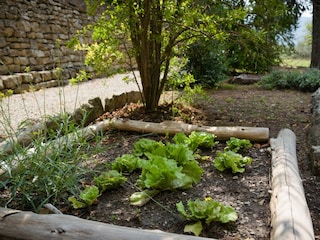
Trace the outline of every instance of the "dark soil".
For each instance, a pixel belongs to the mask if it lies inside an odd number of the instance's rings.
[[[200,198],[210,197],[235,208],[238,214],[238,218],[236,222],[224,224],[218,223],[212,223],[204,229],[201,236],[211,238],[228,240],[233,239],[270,239],[270,215],[269,204],[271,191],[270,184],[271,169],[270,164],[271,159],[269,143],[254,143],[254,147],[244,154],[251,157],[253,161],[243,174],[232,174],[228,172],[219,172],[213,166],[213,160],[217,151],[223,150],[225,143],[221,141],[217,147],[209,151],[202,151],[200,155],[209,156],[208,160],[199,162],[205,171],[200,182],[191,189],[185,191],[165,192],[160,193],[151,201],[141,207],[131,206],[128,199],[131,194],[139,190],[135,184],[138,174],[130,175],[126,184],[118,190],[104,193],[99,199],[99,203],[90,209],[73,211],[72,213],[83,218],[124,226],[147,229],[159,229],[163,231],[184,234],[183,230],[186,221],[179,216],[175,206],[177,202]],[[241,126],[268,127],[270,131],[270,137],[276,137],[281,128],[290,128],[297,135],[297,154],[301,175],[315,230],[316,239],[320,239],[320,199],[318,195],[320,188],[319,178],[313,176],[310,171],[310,164],[306,139],[311,119],[311,94],[294,91],[270,91],[262,90],[254,86],[237,86],[230,89],[223,89],[207,92],[208,99],[204,101],[199,101],[191,107],[181,106],[176,108],[174,116],[170,104],[163,104],[156,113],[147,113],[137,104],[127,106],[111,114],[105,114],[101,119],[116,116],[139,120],[158,122],[165,120],[173,120],[202,125],[215,126]],[[120,156],[131,151],[135,142],[144,137],[162,141],[168,140],[165,136],[114,131],[110,131],[106,135],[104,141],[106,150],[91,159],[96,163],[98,168]]]

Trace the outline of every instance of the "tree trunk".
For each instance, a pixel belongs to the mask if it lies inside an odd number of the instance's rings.
[[[138,21],[130,20],[135,23],[130,26],[131,36],[133,46],[136,52],[136,60],[141,80],[143,91],[144,103],[147,111],[153,111],[157,108],[161,94],[163,89],[163,85],[160,79],[160,74],[162,63],[162,44],[161,39],[163,19],[162,13],[160,7],[160,1],[144,0],[140,7],[143,9],[143,14],[139,15]],[[131,17],[134,19],[135,15]]]
[[[311,63],[310,67],[313,68],[320,68],[320,0],[313,0],[313,17],[312,26],[313,24],[312,33],[312,48],[311,59]]]

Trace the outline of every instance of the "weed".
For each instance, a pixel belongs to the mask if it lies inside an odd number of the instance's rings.
[[[228,103],[230,103],[234,101],[235,100],[231,97],[228,97],[224,100]]]

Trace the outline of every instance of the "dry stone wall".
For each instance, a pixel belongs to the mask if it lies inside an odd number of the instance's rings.
[[[62,76],[63,80],[73,77],[78,70],[83,67],[83,53],[78,51],[76,52],[66,47],[66,43],[74,34],[78,30],[93,20],[87,15],[84,0],[0,0],[0,90],[12,89],[16,92],[26,89],[30,83],[38,87],[51,87],[58,84],[54,81],[58,76]],[[62,74],[57,74],[56,67],[63,68]]]

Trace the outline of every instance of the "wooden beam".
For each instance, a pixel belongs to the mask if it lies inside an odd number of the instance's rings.
[[[276,139],[272,139],[270,140],[272,151],[272,195],[270,204],[272,224],[271,240],[314,240],[314,234],[313,227],[309,211],[305,197],[302,182],[299,173],[296,154],[296,138],[294,133],[288,129],[282,129],[279,133]]]
[[[226,140],[231,137],[235,137],[242,138],[254,141],[269,141],[269,129],[267,128],[252,127],[232,126],[203,126],[195,125],[172,121],[165,121],[161,123],[145,122],[126,119],[116,119],[111,122],[111,126],[117,129],[126,131],[145,132],[164,134],[173,134],[177,133],[182,132],[189,134],[193,131],[199,131],[208,132],[216,135],[218,140]]]
[[[11,240],[15,239],[30,240],[56,239],[71,240],[105,239],[110,240],[135,240],[139,239],[158,240],[204,240],[209,238],[196,237],[188,235],[184,235],[168,233],[158,230],[145,230],[114,225],[93,221],[83,219],[73,216],[68,215],[52,214],[41,215],[30,212],[26,212],[4,208],[0,208],[0,239]]]

